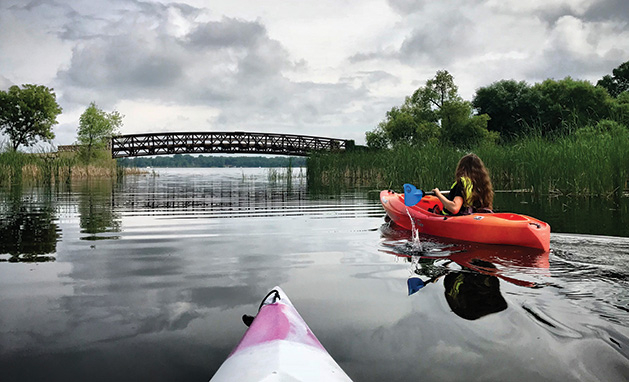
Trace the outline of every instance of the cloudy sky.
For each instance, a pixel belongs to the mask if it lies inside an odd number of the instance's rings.
[[[56,144],[71,144],[75,139],[79,116],[92,101],[106,111],[117,110],[125,115],[122,133],[182,131],[245,131],[291,133],[353,139],[363,144],[365,132],[374,128],[392,106],[399,105],[438,70],[448,70],[454,77],[463,98],[471,100],[476,89],[502,79],[524,80],[532,84],[548,78],[560,79],[569,76],[594,82],[629,59],[629,0],[318,0],[314,1],[246,0],[183,0],[178,2],[126,0],[0,0],[0,89],[32,82],[54,88],[63,111],[55,128]]]

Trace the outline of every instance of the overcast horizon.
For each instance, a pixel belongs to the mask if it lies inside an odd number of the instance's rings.
[[[117,110],[124,115],[122,133],[197,131],[240,131],[286,133],[352,139],[363,145],[365,132],[373,129],[393,106],[397,106],[440,69],[450,71],[462,97],[469,101],[478,88],[506,78],[535,84],[548,78],[561,79],[567,77],[595,82],[629,59],[629,0],[501,0],[478,0],[439,2],[416,0],[317,1],[307,2],[233,0],[217,1],[186,0],[177,2],[124,0],[88,1],[41,0],[27,1],[0,0],[0,89],[30,83],[53,87],[63,111],[54,129],[56,145],[74,142],[79,117],[92,101],[105,111]]]

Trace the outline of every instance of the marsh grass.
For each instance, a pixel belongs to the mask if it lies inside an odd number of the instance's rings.
[[[611,196],[621,194],[626,189],[629,176],[629,133],[625,127],[608,133],[592,130],[550,140],[537,136],[523,139],[510,145],[490,145],[478,147],[472,150],[462,150],[451,147],[435,145],[420,148],[409,146],[399,146],[391,150],[371,151],[367,150],[333,154],[318,154],[308,158],[307,173],[309,187],[317,189],[339,190],[351,187],[401,190],[403,183],[412,183],[426,190],[434,187],[449,188],[453,181],[454,171],[460,157],[468,152],[474,152],[482,158],[490,172],[495,189],[500,190],[528,189],[538,194],[587,195]]]
[[[86,163],[80,158],[78,153],[69,152],[53,153],[44,152],[38,153],[25,153],[6,150],[0,153],[0,185],[6,185],[14,183],[37,184],[58,184],[63,182],[68,183],[73,179],[96,177],[105,177],[114,178],[131,173],[142,173],[136,169],[122,169],[118,167],[116,161],[110,158],[107,152],[102,153]]]

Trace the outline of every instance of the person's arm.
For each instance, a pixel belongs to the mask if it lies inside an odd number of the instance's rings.
[[[455,196],[452,201],[448,199],[442,194],[438,188],[432,190],[440,201],[441,201],[445,209],[447,209],[450,213],[454,214],[458,213],[463,204],[463,198],[460,196]]]

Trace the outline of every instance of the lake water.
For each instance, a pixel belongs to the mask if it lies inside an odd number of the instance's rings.
[[[332,195],[310,193],[298,168],[289,183],[284,179],[271,181],[267,169],[156,169],[157,174],[128,177],[118,184],[107,181],[78,182],[54,189],[16,187],[0,190],[0,381],[208,381],[243,335],[242,314],[255,314],[260,301],[275,284],[281,286],[327,350],[354,381],[464,380],[469,381],[626,381],[629,376],[629,230],[627,198],[616,201],[556,198],[536,200],[529,195],[497,194],[496,209],[530,214],[552,224],[551,253],[539,253],[513,247],[471,245],[420,236],[420,244],[414,243],[410,232],[386,227],[376,192],[358,191]]]

